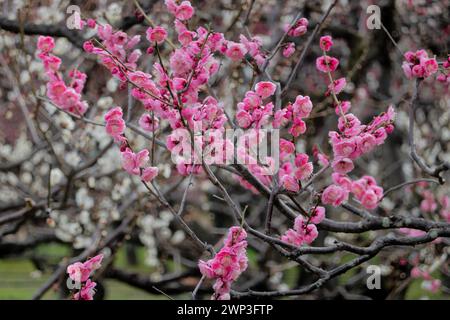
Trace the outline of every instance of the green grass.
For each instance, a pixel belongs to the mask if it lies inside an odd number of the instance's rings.
[[[11,258],[0,260],[0,300],[11,299],[30,299],[39,287],[47,280],[51,273],[50,271],[40,275],[27,257],[25,253],[23,257]],[[108,279],[103,282],[106,288],[106,299],[167,299],[166,297],[158,295],[151,295],[144,291],[127,285],[118,281]],[[137,272],[150,274],[153,270],[144,264],[145,252],[145,248],[139,248],[136,250],[137,256],[137,265],[130,265],[127,263],[125,250],[119,250],[115,259],[115,266],[125,269],[131,272]],[[44,256],[49,259],[52,263],[57,263],[64,257],[70,256],[71,252],[66,246],[55,244],[41,245],[32,252],[37,256]],[[50,290],[44,297],[44,299],[54,299],[58,298],[56,293]]]

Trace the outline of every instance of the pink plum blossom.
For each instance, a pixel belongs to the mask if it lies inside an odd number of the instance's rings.
[[[255,92],[262,98],[264,99],[267,98],[271,96],[275,93],[276,89],[276,85],[274,83],[265,81],[264,82],[260,82],[256,84],[255,88]]]
[[[288,58],[293,55],[293,54],[295,51],[295,44],[292,42],[290,42],[283,48],[282,53],[284,57]]]
[[[176,18],[180,20],[185,21],[191,19],[194,14],[194,9],[189,1],[182,1],[180,5],[177,6],[175,13]]]
[[[330,36],[322,36],[320,39],[319,44],[320,42],[320,47],[323,51],[328,52],[331,48],[333,44],[332,37]]]
[[[332,72],[336,70],[339,64],[339,60],[333,57],[327,56],[322,56],[316,59],[316,68],[320,71],[325,73],[330,72]]]
[[[211,259],[207,261],[200,260],[198,264],[200,272],[206,277],[211,279],[215,279],[216,281],[213,287],[215,292],[211,299],[218,300],[226,300],[230,298],[231,284],[233,282],[247,269],[248,261],[246,253],[247,241],[245,240],[247,236],[246,231],[239,227],[233,227],[229,229],[228,234],[225,239],[223,248]]]
[[[123,133],[124,133],[126,125],[123,119],[123,113],[121,107],[116,107],[111,109],[105,114],[104,119],[106,123],[105,127],[107,134],[111,136],[116,142],[124,141]]]
[[[142,150],[136,154],[135,153],[130,150],[132,149],[127,148],[126,150],[122,152],[122,165],[125,170],[129,173],[133,175],[140,175],[141,171],[141,167],[142,169],[148,161],[149,159],[149,151],[146,149]]]
[[[225,55],[229,58],[234,61],[238,61],[242,60],[247,52],[247,50],[243,44],[228,41],[227,48]]]
[[[338,186],[333,184],[325,188],[325,189],[322,194],[322,202],[325,204],[330,204],[336,207],[340,205],[348,199],[349,192],[345,189],[340,186]]]
[[[164,42],[167,37],[167,32],[163,27],[159,26],[155,26],[154,28],[150,27],[146,30],[147,40],[151,42],[151,43],[155,43],[160,44]]]

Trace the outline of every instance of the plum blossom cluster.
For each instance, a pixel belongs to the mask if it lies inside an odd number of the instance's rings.
[[[67,85],[59,71],[61,64],[61,59],[51,53],[55,46],[54,38],[48,36],[39,36],[37,45],[38,51],[38,57],[43,63],[46,74],[49,80],[47,84],[47,95],[53,104],[65,111],[76,115],[81,116],[85,113],[88,107],[87,102],[82,100],[81,93],[84,87],[87,77],[85,73],[75,69],[70,71],[68,75],[70,79],[69,85]]]
[[[313,173],[313,167],[307,154],[297,154],[295,144],[292,140],[306,132],[306,122],[303,120],[309,116],[313,107],[311,100],[308,96],[297,96],[294,103],[288,103],[288,105],[274,113],[274,106],[272,102],[264,103],[264,99],[269,98],[275,94],[277,88],[275,84],[266,80],[255,85],[255,90],[246,92],[243,101],[238,103],[238,111],[236,115],[237,124],[242,128],[247,129],[251,127],[255,130],[256,141],[259,141],[263,135],[261,128],[270,123],[273,129],[277,130],[284,126],[290,125],[288,132],[291,136],[290,140],[284,139],[280,139],[279,144],[279,153],[280,166],[278,174],[281,186],[285,189],[291,192],[298,192],[300,189],[300,181],[308,178]],[[255,163],[249,166],[249,170],[263,183],[269,186],[272,180],[267,173],[267,167],[259,165]],[[252,156],[248,152],[248,148],[238,148],[238,157],[243,158]],[[276,164],[274,157],[266,157],[266,164],[270,167]],[[244,180],[238,178],[243,185],[254,191]]]
[[[370,176],[364,176],[357,180],[352,182],[351,187],[351,191],[355,197],[365,208],[370,209],[375,209],[381,200],[383,196],[383,188],[378,186],[374,178]]]
[[[438,70],[438,64],[435,58],[429,58],[427,52],[422,49],[415,52],[409,51],[404,54],[405,61],[403,62],[402,66],[405,76],[409,79],[416,78],[421,79],[425,79],[436,73]]]
[[[417,279],[423,279],[422,285],[423,289],[427,290],[433,293],[436,293],[441,287],[441,280],[437,279],[434,279],[427,270],[424,270],[418,266],[416,266],[412,269],[410,274],[412,278]]]
[[[101,42],[101,47],[96,47],[93,41],[89,40],[84,43],[83,47],[86,52],[98,55],[101,63],[111,72],[112,76],[120,80],[122,88],[125,88],[126,74],[123,70],[136,69],[138,59],[141,57],[142,53],[139,49],[132,49],[141,41],[141,35],[136,35],[130,38],[124,31],[114,31],[111,25],[107,24],[103,25],[94,23],[91,27],[96,28],[97,34]]]
[[[304,119],[309,117],[313,107],[312,103],[309,96],[298,95],[294,103],[290,103],[283,108],[275,112],[272,124],[274,128],[278,128],[289,125],[288,133],[292,136],[291,140],[280,139],[280,164],[279,177],[281,186],[288,191],[296,193],[300,190],[302,180],[306,180],[313,173],[313,166],[309,159],[309,155],[302,153],[297,153],[295,143],[295,139],[306,132],[306,124]],[[294,160],[292,164],[292,157]]]
[[[300,18],[291,25],[289,24],[285,24],[284,26],[284,30],[288,35],[292,37],[296,37],[304,35],[307,31],[307,29],[309,22],[306,18]]]
[[[171,52],[168,65],[164,65],[160,57],[160,51],[163,45],[168,41],[168,32],[163,26],[152,26],[147,31],[147,40],[152,44],[146,52],[156,55],[159,61],[153,65],[154,75],[140,71],[135,70],[135,63],[140,55],[136,50],[127,56],[127,51],[133,47],[139,42],[139,38],[128,38],[126,34],[113,31],[109,25],[98,26],[98,34],[101,41],[96,48],[91,41],[85,44],[85,51],[98,55],[100,60],[121,83],[123,88],[127,82],[133,86],[131,93],[134,98],[141,102],[148,113],[142,115],[138,123],[143,130],[155,132],[159,128],[161,120],[166,120],[174,131],[167,137],[167,143],[170,151],[180,145],[185,149],[189,148],[192,154],[193,145],[187,141],[179,144],[180,135],[175,133],[176,129],[184,128],[193,131],[194,123],[201,123],[201,132],[209,129],[224,130],[224,124],[226,120],[222,105],[210,96],[199,101],[199,92],[204,89],[209,79],[218,71],[219,61],[214,57],[215,53],[224,54],[233,60],[240,59],[247,53],[262,63],[264,59],[260,51],[260,42],[254,39],[249,40],[243,36],[236,51],[234,43],[225,39],[222,33],[216,33],[199,26],[196,30],[190,30],[186,22],[193,16],[194,10],[188,1],[183,1],[180,5],[173,1],[165,1],[169,11],[175,15],[174,29],[177,34],[181,47],[176,48]],[[185,159],[178,157],[177,166],[179,174],[199,173],[202,167],[192,165]],[[212,141],[201,141],[201,150],[208,146]],[[180,152],[179,148],[174,151]]]
[[[442,72],[438,75],[436,79],[440,82],[448,85],[449,83],[450,85],[450,56],[448,56],[446,61],[442,64]]]
[[[169,12],[175,16],[178,20],[182,21],[186,21],[190,19],[191,19],[194,14],[195,10],[194,9],[189,1],[182,1],[178,6],[175,0],[165,0],[165,3],[167,7]]]
[[[374,118],[370,124],[366,125],[362,125],[358,118],[351,113],[339,118],[338,126],[340,133],[333,131],[329,133],[331,146],[332,145],[334,157],[332,165],[334,171],[333,180],[336,184],[324,190],[322,197],[322,201],[327,204],[331,204],[336,207],[348,199],[348,192],[353,192],[357,199],[368,209],[374,209],[381,198],[383,193],[378,187],[374,189],[367,187],[376,186],[375,178],[363,177],[363,181],[358,180],[354,182],[346,175],[354,169],[353,160],[371,151],[377,146],[382,144],[393,129],[393,122],[395,114],[393,108],[390,106],[386,112]],[[345,123],[344,116],[347,121]]]
[[[436,199],[436,196],[428,189],[423,190],[419,190],[419,193],[423,198],[420,204],[420,209],[424,212],[430,213],[434,213],[438,210],[441,217],[444,221],[450,222],[450,196],[444,195]]]
[[[300,36],[306,33],[309,22],[306,18],[300,18],[292,25],[288,25],[287,23],[284,27],[284,30],[289,36],[296,37]],[[296,49],[295,47],[295,43],[293,42],[289,42],[284,44],[283,45],[282,55],[287,58],[288,58],[293,55]]]
[[[312,209],[312,213],[310,215],[306,220],[303,216],[299,216],[295,219],[293,228],[289,229],[281,236],[281,240],[289,244],[296,246],[300,246],[304,244],[310,244],[316,239],[318,235],[318,231],[316,225],[322,222],[325,217],[325,208],[321,206],[317,206]]]
[[[305,180],[310,177],[313,171],[313,164],[309,160],[309,155],[302,153],[295,154],[294,163],[288,160],[284,161],[286,158],[285,154],[288,155],[295,153],[295,147],[292,142],[285,140],[280,141],[281,148],[280,159],[283,161],[279,170],[279,174],[280,184],[283,188],[290,192],[296,193],[300,191],[301,181]]]
[[[297,137],[306,132],[306,124],[304,119],[309,117],[313,107],[312,103],[309,96],[298,95],[294,103],[290,103],[285,107],[280,110],[276,111],[274,115],[273,126],[275,128],[279,128],[286,125],[291,124],[291,125],[288,131],[293,137]]]
[[[93,21],[85,24],[96,29],[100,42],[95,46],[92,41],[87,41],[84,46],[85,51],[95,54],[99,57],[101,63],[107,67],[113,76],[120,80],[122,89],[127,83],[132,85],[131,95],[140,102],[148,112],[141,116],[139,124],[143,130],[155,132],[159,127],[162,120],[166,120],[173,131],[167,138],[167,144],[180,174],[200,173],[202,169],[198,162],[195,144],[200,143],[198,150],[215,149],[210,145],[224,149],[231,143],[225,139],[219,139],[217,135],[210,135],[210,139],[183,139],[184,134],[175,133],[176,129],[187,129],[195,135],[197,123],[201,123],[200,131],[214,130],[223,131],[227,119],[223,110],[223,106],[210,96],[199,101],[199,91],[204,90],[209,80],[219,69],[219,62],[213,55],[222,54],[234,61],[245,59],[254,60],[259,67],[266,62],[266,54],[261,50],[262,42],[258,37],[248,38],[241,34],[238,42],[227,40],[222,33],[213,32],[201,26],[194,30],[189,29],[187,21],[193,17],[195,11],[189,1],[177,2],[169,0],[165,2],[169,12],[175,16],[174,30],[178,35],[180,47],[176,47],[168,40],[169,32],[162,26],[153,26],[147,29],[146,36],[151,45],[146,52],[156,56],[159,62],[153,64],[153,74],[136,70],[136,63],[141,55],[139,50],[132,50],[141,40],[136,36],[131,38],[121,31],[114,31],[110,25],[101,25]],[[249,91],[239,109],[236,119],[239,125],[244,128],[252,127],[259,128],[266,124],[273,112],[273,103],[269,102],[263,105],[262,101],[273,95],[276,89],[272,82],[261,82],[256,85],[255,91]],[[294,37],[299,36],[306,32],[308,20],[301,18],[285,32]],[[109,128],[119,132],[112,135],[117,142],[123,142],[122,137],[123,126],[121,121],[114,118],[109,121]],[[297,136],[306,129],[304,122],[299,117],[285,114],[286,118],[292,117],[293,123],[292,130]],[[173,49],[170,55],[168,65],[164,65],[160,54],[167,42]],[[129,167],[129,172],[137,172],[139,164]],[[192,158],[178,156],[188,150]],[[293,108],[299,109],[298,105],[307,102],[295,102]],[[134,160],[139,162],[140,157],[135,155]],[[125,149],[126,159],[131,158]]]
[[[224,54],[233,61],[240,61],[244,59],[247,54],[250,59],[255,61],[258,66],[262,66],[266,59],[266,54],[261,50],[262,42],[260,38],[256,36],[249,39],[241,34],[239,43],[229,40],[225,42],[224,50]]]
[[[330,81],[326,95],[332,95],[336,113],[339,117],[338,120],[338,132],[334,131],[329,131],[329,138],[333,151],[334,158],[331,163],[334,173],[332,176],[334,184],[327,187],[322,194],[322,203],[337,206],[348,200],[349,192],[353,193],[358,201],[368,209],[374,209],[382,197],[383,191],[381,187],[377,186],[375,179],[369,176],[365,176],[359,180],[353,181],[346,175],[354,169],[354,160],[359,157],[370,152],[377,146],[383,144],[388,135],[392,132],[394,128],[393,124],[395,113],[391,105],[387,111],[376,117],[367,125],[362,124],[360,120],[353,114],[348,112],[351,105],[350,101],[339,101],[337,95],[342,91],[346,84],[345,77],[334,81],[331,73],[336,70],[339,64],[339,60],[326,54],[331,49],[333,42],[331,36],[323,36],[320,40],[320,46],[323,51],[323,55],[316,60],[317,69],[322,72],[327,73]]]
[[[120,143],[121,149],[122,166],[129,174],[139,176],[142,181],[148,182],[154,179],[158,174],[158,168],[153,166],[147,166],[149,159],[149,152],[146,148],[137,153],[134,153],[129,146],[126,137],[123,135],[126,127],[125,121],[123,119],[123,113],[121,107],[116,107],[111,109],[105,114],[104,119],[106,123],[105,127],[107,132],[116,142]]]
[[[230,298],[231,284],[247,269],[248,261],[246,250],[247,244],[247,233],[243,228],[234,226],[230,228],[228,233],[224,241],[224,245],[220,251],[211,259],[205,262],[201,260],[199,262],[199,269],[203,276],[209,279],[215,279],[216,281],[213,287],[215,292],[212,297],[213,300],[229,300]]]
[[[236,120],[238,125],[242,128],[246,129],[250,127],[260,128],[268,123],[270,117],[273,113],[274,106],[272,102],[263,105],[263,100],[273,96],[276,90],[276,85],[271,82],[265,82],[258,82],[255,87],[255,91],[247,91],[242,102],[239,102],[237,106],[238,110],[236,114]]]
[[[89,259],[83,263],[79,262],[75,262],[67,267],[67,272],[70,278],[75,284],[79,286],[78,291],[73,296],[73,300],[92,300],[95,293],[96,282],[92,282],[90,278],[93,272],[101,267],[101,263],[104,255],[100,254],[90,259]]]
[[[202,102],[195,103],[185,107],[181,112],[181,116],[186,127],[175,129],[167,138],[167,148],[171,153],[173,162],[176,164],[178,172],[183,175],[194,174],[201,172],[201,164],[205,161],[208,165],[213,163],[220,164],[230,163],[233,152],[233,146],[230,140],[224,135],[225,129],[224,124],[227,119],[223,111],[223,107],[215,98],[208,96]]]

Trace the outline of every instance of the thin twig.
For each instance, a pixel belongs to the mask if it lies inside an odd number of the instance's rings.
[[[291,72],[289,77],[282,91],[282,95],[286,94],[293,80],[302,64],[311,45],[316,35],[320,29],[322,25],[329,15],[336,4],[337,4],[338,0],[334,0],[330,5],[329,7],[315,27],[312,33],[308,39],[306,44],[297,63]]]

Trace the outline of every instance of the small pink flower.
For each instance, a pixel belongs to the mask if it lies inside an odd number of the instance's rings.
[[[338,122],[338,129],[347,136],[352,137],[357,135],[361,132],[362,128],[360,120],[353,114],[351,113],[346,114],[346,115],[339,117]]]
[[[336,172],[341,174],[345,174],[353,170],[354,169],[354,165],[351,159],[338,157],[332,162],[332,166],[335,173]]]
[[[437,204],[435,201],[434,197],[433,196],[431,197],[427,197],[421,201],[420,205],[420,209],[425,212],[434,212],[437,208]]]
[[[46,70],[48,74],[51,71],[55,72],[59,70],[61,63],[61,59],[55,56],[51,55],[45,55],[44,53],[43,60],[44,67]]]
[[[422,271],[419,267],[415,266],[417,267],[413,267],[410,273],[410,276],[413,278],[418,278],[422,277],[423,272]]]
[[[247,110],[258,108],[262,103],[262,99],[261,98],[257,93],[252,91],[248,91],[245,95],[245,98],[243,99],[244,107]]]
[[[370,134],[364,134],[358,142],[358,147],[362,154],[368,153],[369,152],[374,149],[374,148],[376,145],[376,140],[374,136]]]
[[[251,125],[252,121],[252,118],[249,113],[243,110],[240,110],[236,115],[237,125],[238,123],[239,127],[246,129],[247,128]]]
[[[346,80],[344,77],[333,81],[333,83],[328,86],[328,89],[326,93],[326,96],[330,95],[332,92],[337,95],[338,94],[343,90],[346,85]]]
[[[332,72],[336,70],[339,64],[339,60],[333,57],[327,56],[322,56],[316,59],[316,68],[320,71],[325,73],[330,72]]]
[[[303,216],[300,215],[296,217],[294,221],[294,230],[298,233],[302,235],[303,235],[305,229],[306,223],[306,222]]]
[[[284,57],[289,58],[295,51],[295,44],[292,42],[290,42],[284,47],[282,53]]]
[[[148,162],[149,158],[149,150],[145,149],[141,151],[136,154],[132,152],[128,147],[123,153],[122,151],[122,165],[125,170],[129,173],[135,175],[140,175],[140,172],[141,168],[145,166],[146,162]]]
[[[358,179],[360,180],[354,181],[352,182],[351,191],[357,198],[361,198],[365,192],[367,185],[362,179]]]
[[[411,79],[412,77],[412,69],[410,64],[406,62],[403,62],[402,67],[404,73],[407,79]]]
[[[96,26],[96,21],[93,19],[88,19],[87,21],[87,25],[89,28],[94,29]]]
[[[295,150],[295,145],[290,141],[284,139],[280,139],[279,146],[280,146],[280,150],[281,152],[285,152],[287,154],[293,154]]]
[[[202,275],[206,276],[208,278],[213,278],[215,277],[215,273],[214,271],[208,263],[202,260],[200,260],[198,264],[199,270],[200,271]]]
[[[228,41],[227,48],[225,55],[229,58],[234,61],[241,61],[247,52],[247,50],[243,44],[238,43],[230,41]]]
[[[332,174],[332,179],[335,184],[340,186],[350,192],[352,191],[352,180],[347,176],[346,175],[335,172],[333,173]]]
[[[306,18],[301,18],[295,22],[293,26],[287,25],[284,27],[285,31],[287,31],[289,36],[295,37],[300,36],[306,33],[309,22],[308,21]]]
[[[160,44],[164,42],[167,37],[167,32],[163,27],[159,26],[155,26],[154,28],[149,27],[146,32],[147,38],[151,43],[155,43]]]
[[[414,65],[412,69],[412,75],[415,77],[420,78],[424,78],[425,76],[425,70],[423,66],[421,65]]]
[[[255,88],[255,92],[262,98],[264,99],[269,97],[273,95],[274,94],[276,90],[276,86],[275,84],[271,82],[264,81],[256,84]]]
[[[342,157],[349,157],[355,152],[357,148],[357,144],[351,139],[346,139],[335,143],[332,143],[333,151],[335,155],[335,156]]]
[[[126,124],[125,126],[125,122],[122,117],[123,115],[122,109],[119,107],[115,107],[109,111],[105,114],[104,119],[106,121],[106,125],[105,127],[107,134],[114,138],[115,142],[123,141],[124,139],[123,134],[125,130]]]
[[[176,13],[177,8],[178,6],[176,2],[174,1],[176,0],[165,0],[164,2],[169,12],[175,15]]]
[[[298,95],[293,105],[292,106],[295,116],[302,117],[300,118],[305,118],[309,117],[310,114],[313,107],[312,103],[309,96],[306,96]]]
[[[93,41],[88,40],[83,43],[83,48],[86,52],[91,53],[93,52],[95,47],[92,42]]]
[[[73,298],[75,300],[93,300],[93,295],[94,297],[95,291],[96,283],[88,279],[84,285],[81,289],[80,292],[76,293]]]
[[[323,51],[328,52],[332,46],[333,44],[332,37],[330,36],[322,36],[320,39],[320,47]]]
[[[288,131],[289,131],[289,133],[295,137],[297,137],[300,135],[305,133],[306,131],[306,123],[300,118],[295,118],[291,127]]]
[[[304,165],[308,162],[309,158],[308,154],[300,153],[298,154],[297,154],[294,161],[295,165],[295,166],[300,167]]]
[[[310,221],[311,223],[318,224],[323,221],[323,220],[325,217],[325,208],[321,206],[317,206],[312,213]]]
[[[287,190],[294,193],[297,193],[300,189],[298,181],[293,177],[289,175],[284,175],[283,177],[282,175],[280,182],[283,187]]]
[[[146,131],[153,132],[159,128],[159,121],[154,115],[153,118],[150,114],[146,113],[142,115],[139,120],[139,124],[142,129]]]
[[[232,246],[240,242],[245,240],[247,237],[247,232],[243,229],[240,227],[234,226],[229,229],[227,236],[224,241],[224,245],[227,246]]]
[[[425,76],[427,77],[437,72],[438,70],[438,64],[436,60],[437,59],[431,58],[430,59],[426,59],[423,63],[421,63],[425,71]]]
[[[90,270],[93,271],[98,269],[101,267],[101,263],[103,259],[103,254],[100,254],[84,262],[84,266]]]
[[[299,167],[298,168],[295,172],[295,177],[299,180],[305,180],[309,178],[312,174],[313,172],[313,166],[311,162],[309,162]]]
[[[330,204],[336,207],[340,205],[344,202],[348,200],[348,191],[341,187],[333,184],[329,186],[323,191],[322,196],[322,202],[325,204]]]
[[[305,228],[304,234],[303,237],[305,243],[310,244],[317,238],[318,234],[317,228],[315,224],[308,224]]]
[[[361,203],[365,208],[370,209],[374,209],[377,207],[378,203],[378,197],[375,193],[374,191],[369,189],[365,192],[364,193],[361,199]]]
[[[46,53],[50,52],[55,46],[54,40],[52,37],[48,36],[39,36],[38,40],[37,47],[41,52]]]
[[[175,15],[177,19],[184,21],[189,20],[194,14],[194,9],[189,1],[184,1],[177,7]]]
[[[351,102],[349,101],[341,101],[339,106],[336,106],[335,108],[335,112],[337,115],[341,115],[341,111],[342,109],[342,113],[346,114],[350,109],[351,107]]]
[[[141,179],[146,182],[150,182],[151,181],[158,175],[159,169],[156,167],[148,167],[142,170]]]
[[[409,63],[414,64],[418,61],[416,58],[416,57],[415,53],[411,51],[407,51],[404,55],[405,60]]]
[[[300,246],[302,245],[304,241],[303,236],[293,229],[288,229],[281,237],[281,241],[296,246]]]
[[[92,270],[83,264],[83,263],[79,262],[75,262],[67,267],[67,272],[72,280],[76,282],[84,282],[89,278],[91,271]]]
[[[439,290],[441,286],[441,280],[437,279],[432,279],[434,280],[429,280],[423,281],[422,286],[425,290],[429,291],[432,293],[437,293]]]
[[[195,35],[195,33],[188,30],[183,30],[185,31],[180,32],[178,36],[178,41],[184,46],[186,46],[192,42]]]

